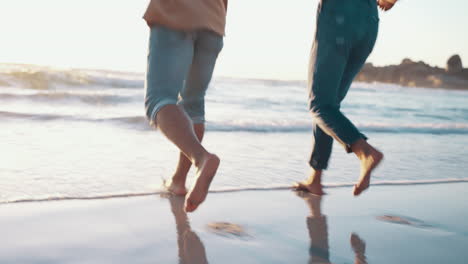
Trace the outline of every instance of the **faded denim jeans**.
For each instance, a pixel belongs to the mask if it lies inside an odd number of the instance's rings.
[[[314,127],[314,143],[309,164],[316,170],[327,169],[334,139],[341,143],[345,148],[347,152],[351,152],[351,145],[360,139],[367,139],[340,110],[340,104],[345,97],[353,80],[365,63],[373,48],[377,37],[379,20],[376,0],[322,0],[318,7],[317,20],[317,27],[311,53],[309,73],[309,109],[313,115]]]
[[[205,30],[198,30],[191,32],[187,32],[175,30],[162,26],[152,26],[150,34],[148,60],[148,64],[145,87],[146,92],[145,99],[146,114],[151,124],[156,124],[156,114],[166,105],[175,104],[181,105],[191,119],[193,123],[201,123],[205,122],[205,94],[211,79],[218,55],[222,49],[223,45],[223,37],[211,31]]]

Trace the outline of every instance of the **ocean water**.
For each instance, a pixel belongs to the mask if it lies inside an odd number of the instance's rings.
[[[144,195],[161,191],[162,179],[170,177],[176,165],[178,152],[159,132],[148,126],[143,112],[144,74],[93,70],[66,70],[35,66],[3,64],[0,68],[0,203],[30,200],[69,199],[89,199],[101,197]],[[209,150],[219,155],[222,160],[219,172],[212,185],[212,191],[285,188],[295,181],[304,179],[310,171],[307,163],[312,143],[312,121],[307,109],[307,94],[306,83],[302,81],[256,80],[215,77],[207,94],[207,132],[204,143]],[[354,83],[342,107],[343,112],[370,138],[370,142],[386,154],[385,162],[374,173],[373,183],[391,185],[468,181],[468,91],[401,87],[395,85]],[[351,186],[359,175],[359,161],[351,154],[346,154],[341,146],[335,144],[330,167],[323,178],[326,186]],[[194,175],[191,171],[189,185]]]

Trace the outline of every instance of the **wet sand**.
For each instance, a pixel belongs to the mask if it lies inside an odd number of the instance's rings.
[[[210,194],[207,200],[195,213],[187,215],[183,210],[183,199],[161,196],[152,196],[82,201],[63,201],[5,204],[0,206],[0,263],[196,263],[413,263],[465,263],[468,258],[468,198],[467,193],[468,183],[442,184],[403,186],[375,186],[358,198],[353,198],[351,188],[327,188],[327,195],[322,198],[286,190],[266,191],[250,191]]]

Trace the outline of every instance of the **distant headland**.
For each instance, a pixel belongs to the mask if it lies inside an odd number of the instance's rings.
[[[374,66],[370,63],[366,63],[366,64],[358,75],[355,80],[362,82],[373,82],[390,83],[410,87],[444,88],[447,89],[459,89],[468,90],[468,68],[463,68],[462,62],[459,55],[454,55],[449,58],[445,69],[431,66],[422,61],[416,62],[407,58],[402,61],[400,65],[392,65],[379,67]]]

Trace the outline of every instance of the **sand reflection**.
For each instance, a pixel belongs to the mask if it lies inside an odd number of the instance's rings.
[[[170,203],[172,212],[174,216],[176,223],[177,237],[179,260],[179,264],[207,264],[208,262],[205,248],[202,242],[196,233],[191,230],[190,224],[187,215],[184,210],[184,197],[176,196],[169,196],[168,199]]]
[[[302,192],[297,192],[297,195],[305,201],[310,210],[310,214],[306,220],[310,239],[309,258],[308,264],[313,264],[324,263],[322,264],[331,263],[330,258],[328,234],[327,217],[322,214],[321,205],[322,197]],[[366,246],[364,241],[356,234],[352,232],[350,242],[352,248],[355,254],[355,264],[367,264],[365,253]]]

